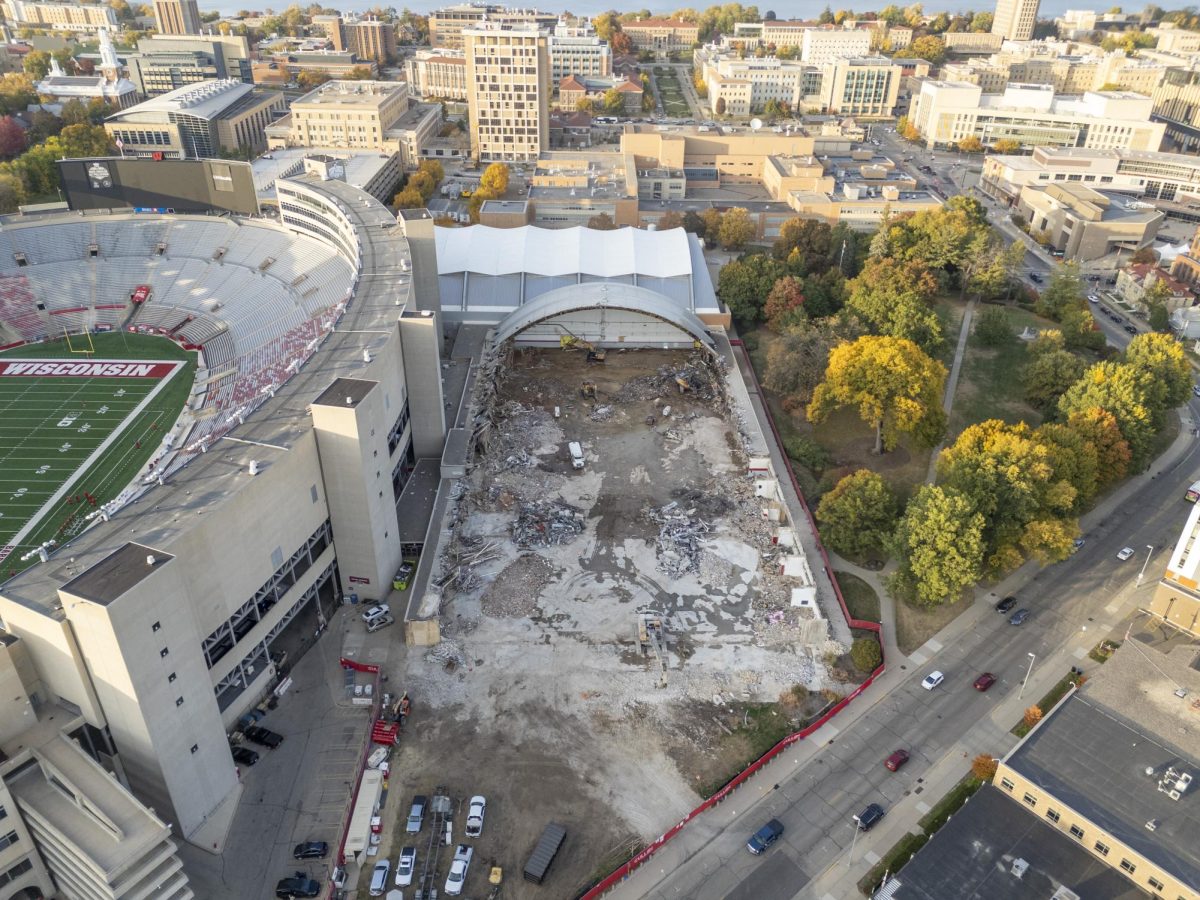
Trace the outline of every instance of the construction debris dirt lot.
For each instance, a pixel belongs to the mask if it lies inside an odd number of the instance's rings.
[[[442,643],[427,652],[409,651],[404,683],[420,704],[419,726],[408,730],[393,762],[392,791],[428,793],[438,783],[458,798],[481,792],[489,798],[485,834],[467,888],[480,894],[490,859],[505,868],[504,898],[567,898],[677,821],[701,800],[696,788],[744,761],[747,747],[735,737],[744,716],[801,685],[820,703],[850,689],[830,669],[847,648],[827,638],[825,622],[791,604],[791,580],[776,574],[771,532],[747,469],[738,423],[726,404],[725,373],[702,353],[659,350],[608,351],[606,362],[588,364],[585,351],[517,349],[506,363],[486,408],[473,467],[466,479],[434,579],[442,594]],[[521,882],[523,864],[547,821],[564,823],[569,834],[544,888]],[[586,464],[575,469],[567,445],[581,442]]]

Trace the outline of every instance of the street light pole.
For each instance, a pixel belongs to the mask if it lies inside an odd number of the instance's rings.
[[[1028,669],[1020,690],[1018,696],[1019,700],[1022,695],[1031,673],[1036,657],[1034,653],[1030,652],[1028,654],[1030,661]]]
[[[1140,586],[1143,580],[1144,574],[1154,549],[1153,545],[1147,545],[1148,554],[1137,579],[1136,586]]]
[[[847,864],[848,868],[852,863],[854,850],[855,848],[857,837],[861,829],[860,828],[858,822],[852,819],[854,826],[854,834],[852,840],[852,844],[847,859]]]

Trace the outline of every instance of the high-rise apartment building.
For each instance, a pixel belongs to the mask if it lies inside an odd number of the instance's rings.
[[[993,21],[992,33],[1000,36],[1004,39],[1022,41],[1032,39],[1039,6],[1039,0],[998,0]]]
[[[485,161],[510,160],[525,161],[536,160],[541,152],[549,147],[548,105],[551,88],[547,33],[534,25],[500,26],[492,22],[462,31],[466,61],[466,76],[472,156]]]
[[[348,47],[362,60],[372,60],[381,65],[396,60],[397,50],[395,27],[392,23],[372,18],[345,25]]]
[[[154,11],[159,33],[163,35],[201,35],[201,21],[197,0],[154,0]]]
[[[26,2],[22,0],[5,0],[0,6],[9,25],[50,28],[55,30],[94,31],[103,28],[116,32],[119,24],[114,10],[106,4],[50,2]]]
[[[330,40],[333,50],[339,52],[345,51],[348,47],[345,23],[340,15],[317,15],[311,17],[310,25],[314,30],[318,30]]]

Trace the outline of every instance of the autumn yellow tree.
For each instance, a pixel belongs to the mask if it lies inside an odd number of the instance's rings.
[[[980,754],[975,757],[972,763],[972,774],[981,781],[987,782],[991,782],[995,775],[998,765],[997,759],[989,754]]]
[[[875,430],[875,453],[894,448],[902,434],[910,434],[924,445],[935,446],[944,433],[946,420],[941,401],[948,371],[943,364],[931,358],[910,340],[884,336],[864,336],[831,350],[824,380],[816,389],[807,414],[812,422],[821,422],[832,412],[843,407],[857,407],[860,417]]]

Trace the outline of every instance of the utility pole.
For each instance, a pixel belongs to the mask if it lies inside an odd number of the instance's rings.
[[[1139,574],[1137,579],[1136,586],[1141,586],[1145,572],[1154,549],[1153,545],[1147,545],[1148,555]]]

